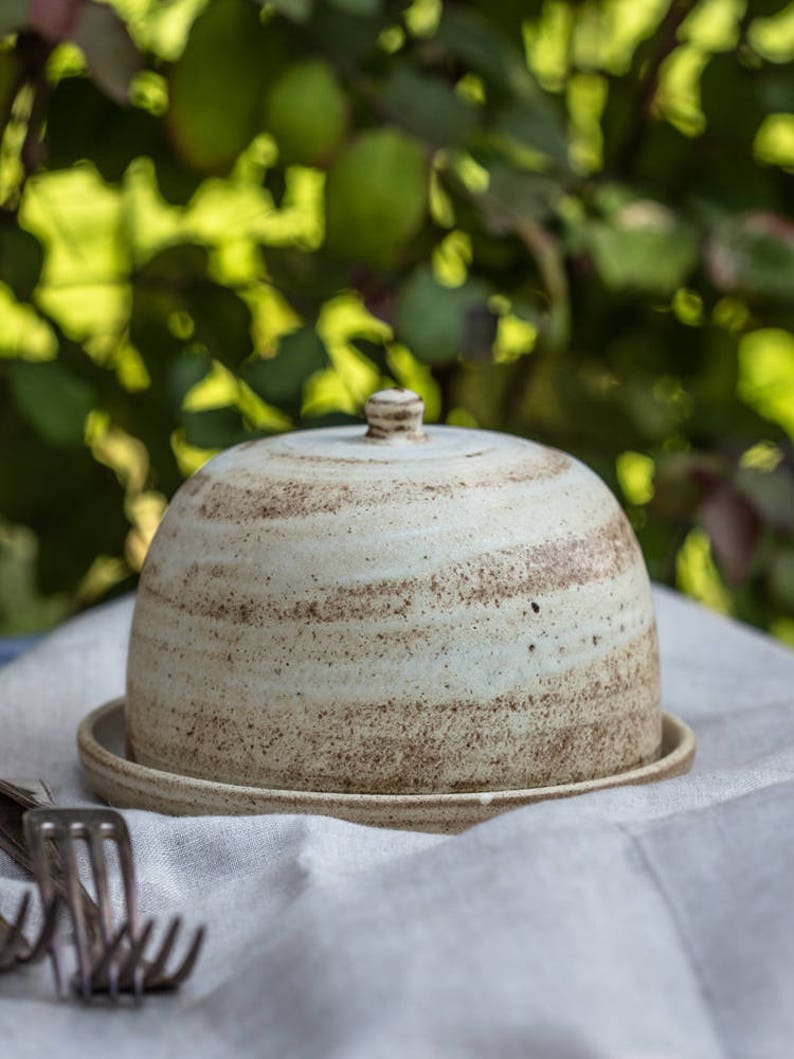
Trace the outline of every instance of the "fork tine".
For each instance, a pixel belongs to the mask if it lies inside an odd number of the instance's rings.
[[[67,895],[69,910],[72,918],[78,959],[78,973],[80,992],[84,999],[90,999],[92,992],[92,985],[90,943],[86,922],[79,876],[79,869],[75,853],[74,838],[73,832],[80,833],[68,823],[57,830],[58,843],[66,877]]]
[[[89,857],[95,885],[96,900],[100,913],[100,930],[103,944],[106,948],[111,942],[113,933],[112,910],[104,844],[105,834],[89,828],[86,833],[86,839],[89,851]]]
[[[89,851],[89,856],[95,885],[96,901],[99,911],[99,927],[103,949],[106,957],[113,943],[113,917],[105,847],[105,838],[115,838],[112,830],[106,824],[98,829],[88,828],[85,833]],[[107,975],[110,995],[116,997],[118,993],[118,965],[115,959],[110,959],[103,970]]]
[[[129,926],[125,923],[116,933],[109,944],[104,950],[100,959],[92,971],[92,979],[94,987],[98,989],[103,989],[107,983],[112,996],[116,997],[118,993],[120,972],[118,961],[123,952],[123,945]],[[115,973],[113,981],[106,977],[108,969],[115,964]]]
[[[205,927],[201,926],[196,930],[190,947],[182,963],[172,974],[163,977],[151,987],[155,989],[165,990],[176,989],[190,975],[202,948],[206,933]]]
[[[36,879],[43,908],[52,909],[55,915],[56,901],[55,885],[52,873],[52,863],[48,853],[47,841],[45,837],[46,821],[41,815],[47,811],[41,809],[26,811],[23,821],[24,836],[30,854],[32,869]],[[58,945],[54,943],[49,946],[50,961],[55,984],[56,994],[60,997],[64,997],[63,979],[60,963]]]
[[[168,929],[156,956],[146,971],[144,978],[144,988],[153,988],[161,976],[172,951],[182,924],[181,917],[177,916],[173,920]]]
[[[28,953],[22,958],[18,957],[18,961],[24,963],[38,962],[50,950],[56,929],[58,908],[57,898],[44,910],[44,921],[38,937],[32,945]]]
[[[31,898],[30,892],[26,891],[23,895],[12,928],[10,939],[14,948],[18,947],[20,940],[24,941],[23,934],[30,906]]]
[[[144,924],[137,937],[132,943],[119,973],[119,984],[121,988],[131,987],[137,1002],[142,998],[144,977],[143,954],[154,927],[154,920],[150,919]]]
[[[113,813],[109,821],[108,836],[115,842],[120,863],[125,900],[127,935],[132,946],[132,952],[135,952],[141,929],[136,880],[136,876],[130,836],[125,820],[117,813]],[[144,970],[142,957],[143,949],[153,926],[152,922],[134,963],[127,959],[127,967],[133,975],[133,990],[138,999],[143,991],[143,980]],[[118,975],[120,980],[124,972],[119,968]]]
[[[24,925],[26,920],[30,902],[30,893],[26,892],[23,896],[18,910],[13,922],[3,921],[4,927],[7,922],[7,933],[0,946],[0,969],[10,968],[19,958],[19,946],[21,942],[26,946],[23,934]]]

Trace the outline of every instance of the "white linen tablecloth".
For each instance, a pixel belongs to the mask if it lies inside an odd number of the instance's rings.
[[[128,810],[145,915],[181,915],[210,927],[205,951],[193,976],[177,995],[149,997],[140,1011],[56,1002],[47,965],[0,976],[0,1055],[2,1059],[159,1057],[313,1059],[492,1059],[792,1059],[794,1040],[794,653],[768,639],[708,612],[666,590],[656,589],[666,708],[693,724],[699,740],[695,769],[685,777],[650,786],[629,787],[525,807],[454,837],[370,829],[322,817],[172,818]],[[69,623],[0,673],[0,776],[47,778],[61,804],[93,802],[79,772],[74,743],[76,724],[90,708],[121,693],[132,600],[123,599]],[[0,909],[12,914],[26,884],[20,871],[0,852]]]

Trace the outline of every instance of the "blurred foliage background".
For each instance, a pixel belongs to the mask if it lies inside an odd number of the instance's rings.
[[[572,451],[598,471],[624,501],[655,577],[794,643],[794,5],[776,0],[474,0],[456,3],[437,0],[114,0],[0,0],[0,633],[21,633],[49,626],[77,608],[132,587],[168,498],[214,452],[249,436],[358,419],[368,393],[391,380],[420,391],[432,420],[517,432]]]

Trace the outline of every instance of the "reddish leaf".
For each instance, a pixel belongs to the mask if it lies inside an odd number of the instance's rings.
[[[95,84],[111,98],[122,104],[128,102],[130,81],[141,65],[141,59],[124,23],[111,7],[89,2],[82,7],[78,23],[71,36],[84,53],[89,72]]]
[[[85,0],[30,0],[30,4],[28,16],[30,26],[47,40],[53,43],[57,43],[71,37],[75,29]]]
[[[713,551],[729,582],[735,585],[744,581],[748,575],[755,553],[762,523],[755,508],[730,482],[722,482],[707,494],[698,507],[698,518],[711,540]]]
[[[650,506],[655,515],[666,520],[690,520],[701,499],[720,484],[728,469],[723,460],[713,454],[684,452],[665,457],[657,467],[654,479],[654,496]]]

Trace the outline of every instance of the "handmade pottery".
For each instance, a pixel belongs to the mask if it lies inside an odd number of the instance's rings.
[[[80,757],[91,787],[112,806],[139,808],[173,815],[243,815],[271,813],[329,815],[359,824],[444,833],[458,832],[508,810],[543,800],[561,798],[619,786],[644,784],[682,775],[689,770],[695,750],[693,733],[682,721],[663,713],[663,739],[660,759],[644,766],[614,775],[577,783],[513,790],[427,794],[367,794],[277,789],[224,783],[154,769],[129,760],[124,747],[124,701],[120,698],[95,709],[82,721],[78,734]]]
[[[314,430],[244,443],[216,457],[181,487],[169,507],[143,567],[131,634],[125,712],[128,757],[143,770],[270,792],[388,796],[518,793],[603,780],[605,786],[660,762],[662,735],[657,640],[648,578],[636,539],[616,499],[592,471],[562,452],[499,433],[422,424],[422,403],[415,393],[394,389],[375,394],[367,405],[368,426]]]

